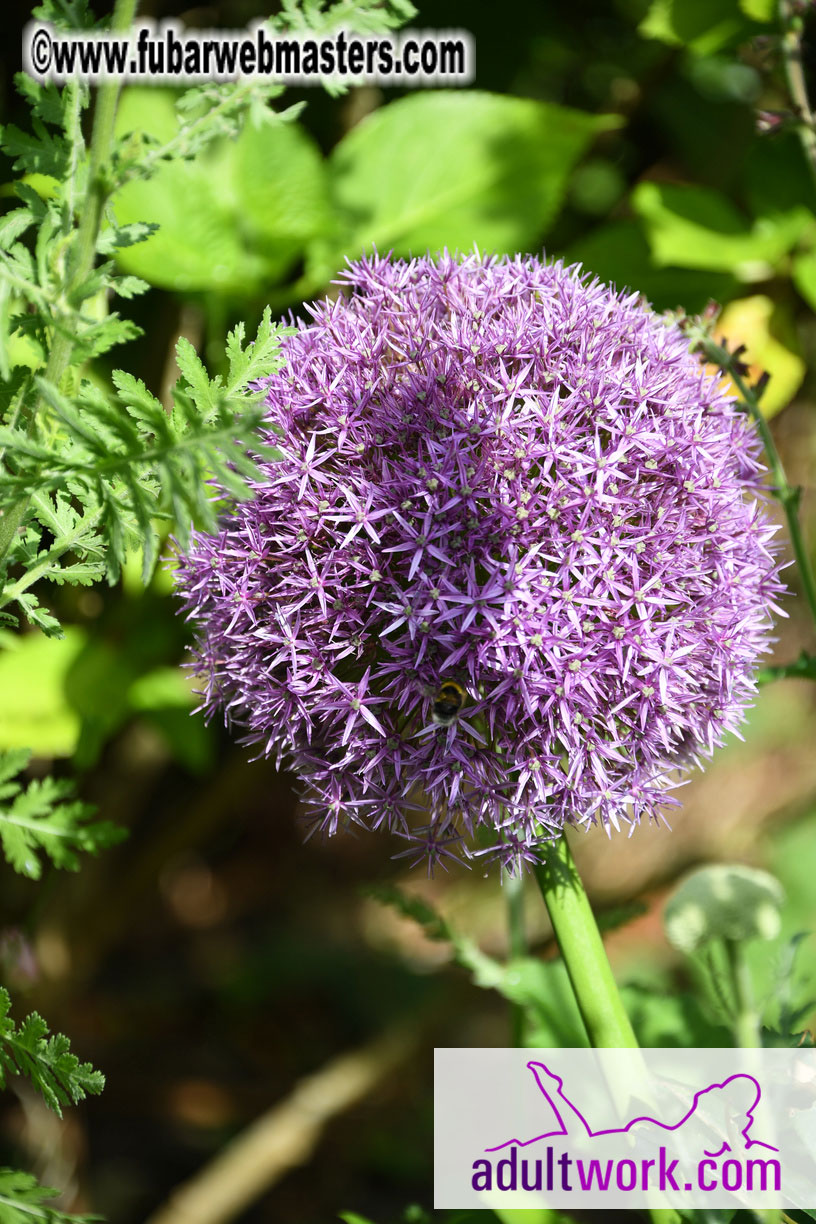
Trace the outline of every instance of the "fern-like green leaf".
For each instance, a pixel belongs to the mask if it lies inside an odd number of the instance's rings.
[[[16,871],[32,879],[38,879],[42,872],[42,856],[47,857],[56,867],[77,870],[80,852],[96,853],[126,837],[126,830],[107,821],[94,821],[95,808],[74,798],[73,782],[48,777],[31,781],[26,787],[17,775],[28,765],[30,753],[25,749],[0,754],[0,843],[7,860]]]
[[[280,344],[281,338],[292,331],[273,324],[269,307],[264,312],[254,340],[246,345],[244,323],[240,323],[228,334],[226,346],[229,368],[226,390],[228,395],[247,392],[257,380],[267,376],[281,366]]]
[[[102,1219],[98,1216],[67,1214],[51,1206],[49,1202],[60,1191],[41,1186],[31,1174],[7,1168],[0,1168],[0,1220],[5,1224],[89,1224]]]
[[[69,148],[64,138],[53,133],[35,115],[32,119],[33,133],[24,132],[11,123],[3,129],[3,149],[13,160],[13,168],[16,172],[45,174],[60,180],[64,175],[68,166]]]
[[[187,384],[186,388],[204,419],[209,419],[210,415],[217,410],[218,399],[212,397],[220,390],[221,382],[220,377],[210,381],[206,370],[191,343],[184,337],[180,337],[176,344],[176,360],[182,375]]]
[[[40,1094],[48,1107],[61,1117],[63,1106],[77,1103],[89,1095],[98,1095],[104,1087],[104,1076],[88,1063],[81,1063],[76,1055],[71,1052],[69,1039],[61,1034],[51,1035],[44,1019],[36,1012],[29,1014],[18,1028],[9,1014],[11,1002],[7,991],[0,986],[0,1088],[5,1087],[8,1076],[23,1075]]]
[[[13,505],[36,489],[32,513],[56,537],[44,554],[27,555],[27,574],[7,584],[0,600],[0,609],[15,600],[28,617],[45,629],[41,611],[30,590],[35,580],[90,581],[101,573],[103,562],[109,581],[115,581],[128,550],[143,546],[145,580],[149,579],[157,559],[156,519],[169,520],[182,544],[187,540],[191,526],[208,531],[215,529],[218,503],[213,481],[236,499],[250,494],[248,482],[257,475],[256,458],[276,453],[258,440],[255,432],[265,414],[254,382],[278,367],[283,329],[273,324],[267,310],[253,341],[245,344],[243,327],[235,328],[228,340],[229,371],[226,384],[218,377],[211,380],[191,345],[180,339],[177,352],[182,376],[176,389],[174,411],[169,415],[141,381],[120,370],[112,374],[116,398],[85,382],[74,400],[43,379],[36,380],[46,411],[36,434],[14,425],[0,426],[0,447],[5,449],[8,470],[0,483],[0,508]]]

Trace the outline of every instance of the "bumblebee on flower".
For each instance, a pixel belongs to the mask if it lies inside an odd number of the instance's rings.
[[[440,685],[434,699],[432,709],[432,719],[435,724],[446,728],[451,726],[457,718],[465,702],[465,690],[456,681],[446,681]]]

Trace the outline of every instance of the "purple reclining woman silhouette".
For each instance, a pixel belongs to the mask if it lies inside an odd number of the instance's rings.
[[[621,1127],[595,1130],[564,1091],[563,1079],[541,1062],[531,1061],[527,1063],[558,1124],[558,1128],[541,1133],[528,1140],[511,1139],[485,1150],[496,1151],[514,1144],[525,1147],[540,1140],[573,1135],[595,1139],[614,1134],[631,1134],[648,1139],[650,1130],[656,1139],[663,1132],[676,1132],[682,1128],[684,1146],[705,1156],[715,1158],[729,1151],[740,1151],[755,1147],[779,1151],[771,1145],[750,1137],[754,1112],[761,1098],[760,1085],[754,1077],[745,1073],[738,1073],[695,1093],[691,1105],[677,1121],[662,1122],[650,1116],[639,1115]]]

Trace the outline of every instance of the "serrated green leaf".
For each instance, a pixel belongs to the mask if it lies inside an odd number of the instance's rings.
[[[126,275],[124,276],[112,278],[111,286],[114,292],[120,297],[129,299],[142,294],[148,291],[150,287],[147,282],[135,276]]]
[[[338,0],[333,4],[320,0],[283,0],[281,15],[275,20],[275,29],[307,31],[324,34],[340,28],[353,28],[358,34],[379,33],[398,27],[415,16],[417,11],[410,0],[388,0],[384,3],[367,3],[363,0]]]
[[[10,1015],[11,1002],[7,991],[0,986],[0,1087],[4,1087],[7,1075],[24,1075],[41,1095],[48,1106],[61,1118],[63,1106],[77,1103],[89,1095],[97,1095],[104,1087],[104,1077],[88,1063],[83,1063],[71,1052],[68,1038],[60,1034],[50,1035],[46,1022],[36,1012],[31,1013],[17,1029]]]
[[[67,1214],[53,1206],[50,1200],[61,1192],[57,1190],[40,1186],[34,1177],[28,1173],[0,1167],[0,1209],[3,1224],[91,1224],[102,1219],[98,1216]]]
[[[48,609],[42,606],[34,593],[29,590],[17,597],[16,601],[28,621],[33,627],[38,628],[48,637],[62,640],[63,634],[62,627],[57,617],[52,614]]]
[[[6,214],[0,221],[0,246],[7,249],[35,222],[35,216],[30,208],[17,208]]]
[[[267,376],[279,368],[282,363],[281,348],[281,338],[292,333],[293,329],[272,323],[270,307],[266,306],[253,341],[244,345],[244,324],[239,324],[228,334],[226,348],[229,365],[229,372],[226,382],[226,393],[231,396],[247,388],[259,378]]]
[[[131,320],[122,318],[118,313],[113,312],[103,319],[89,324],[76,334],[74,348],[74,358],[78,361],[87,361],[99,356],[117,346],[139,337],[143,334],[143,330]],[[115,282],[109,287],[116,288]]]
[[[176,361],[198,410],[206,417],[210,414],[214,407],[213,391],[217,391],[220,386],[220,379],[211,382],[203,364],[191,343],[184,337],[180,337],[176,344]]]
[[[36,518],[54,536],[51,545],[40,551],[38,538],[37,546],[30,555],[24,577],[6,587],[3,599],[15,599],[18,593],[27,589],[34,581],[47,580],[61,585],[65,583],[87,585],[99,579],[104,572],[104,542],[99,532],[99,512],[94,510],[82,515],[75,509],[66,494],[58,493],[52,497],[44,493],[34,493],[31,499],[31,508]],[[67,560],[73,554],[77,559]]]
[[[53,83],[39,83],[25,73],[21,72],[14,77],[16,87],[21,96],[27,101],[33,113],[52,126],[62,127],[64,123],[64,104],[61,92]]]
[[[0,785],[7,782],[26,767],[32,754],[26,747],[0,753]],[[4,797],[10,793],[18,793],[21,788],[20,782],[15,782],[10,790],[0,790],[0,797]]]
[[[64,139],[51,133],[37,117],[33,115],[32,120],[33,133],[23,131],[13,124],[5,125],[2,134],[2,149],[13,161],[13,170],[48,175],[60,180],[65,172],[68,160],[68,146]]]
[[[161,432],[169,436],[169,423],[163,407],[158,399],[149,392],[143,381],[122,370],[114,370],[111,377],[120,397],[130,416],[144,425],[154,433]]]
[[[56,867],[75,870],[79,867],[79,852],[95,853],[116,843],[126,836],[126,831],[106,821],[92,821],[96,809],[73,798],[73,784],[69,781],[47,777],[29,782],[25,789],[19,781],[5,781],[2,790],[2,804],[0,808],[0,841],[6,859],[15,870],[31,879],[38,879],[42,872],[42,856],[47,857]]]
[[[97,242],[97,251],[101,254],[111,254],[120,249],[146,241],[156,230],[157,226],[144,222],[135,222],[131,224],[120,226],[112,226],[101,233]]]
[[[84,506],[84,515],[77,514],[70,523],[43,523],[64,532],[43,555],[28,556],[36,576],[59,581],[84,580],[99,573],[104,560],[109,580],[115,580],[129,548],[140,542],[147,580],[157,555],[154,519],[159,516],[171,519],[180,538],[185,538],[190,521],[206,531],[215,525],[213,475],[234,498],[249,496],[248,482],[258,471],[247,450],[269,457],[274,451],[254,439],[265,410],[246,383],[278,366],[280,329],[273,327],[267,313],[261,323],[254,344],[243,349],[240,328],[230,342],[231,380],[228,394],[217,379],[211,381],[191,345],[180,342],[179,357],[183,375],[174,413],[168,417],[158,400],[134,377],[118,370],[112,376],[120,400],[112,404],[101,389],[85,382],[73,401],[44,379],[38,380],[41,393],[63,434],[52,441],[35,440],[16,427],[0,427],[0,440],[14,466],[4,483],[3,498],[8,505],[37,487],[41,496],[68,486]],[[5,589],[0,607],[14,599],[36,623],[49,628],[25,577]],[[90,555],[62,560],[64,554],[81,546]],[[59,517],[56,503],[42,512],[46,519]]]

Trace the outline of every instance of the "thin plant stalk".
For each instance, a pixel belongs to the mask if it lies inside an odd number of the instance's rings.
[[[770,470],[774,495],[783,507],[795,558],[800,574],[805,596],[813,619],[816,625],[816,580],[799,519],[798,512],[801,491],[790,484],[768,423],[761,411],[759,396],[746,381],[733,356],[726,349],[710,340],[702,342],[703,351],[708,358],[719,365],[730,377],[739,391],[744,405],[756,424],[762,440]]]
[[[779,13],[781,28],[781,51],[787,85],[798,119],[797,130],[811,174],[816,184],[816,118],[810,104],[803,67],[802,48],[802,16],[796,13],[790,0],[780,0]]]
[[[735,1003],[733,1015],[733,1026],[735,1039],[738,1046],[745,1049],[758,1049],[762,1046],[759,1014],[755,1005],[753,985],[744,945],[737,941],[725,940],[726,951],[732,982],[732,987]]]
[[[762,1047],[761,1022],[755,1000],[753,983],[744,945],[741,941],[724,940],[725,950],[731,977],[733,995],[735,1004],[732,1021],[735,1040],[738,1047],[756,1051]],[[757,1213],[763,1224],[780,1224],[783,1214],[780,1208],[767,1208]]]

